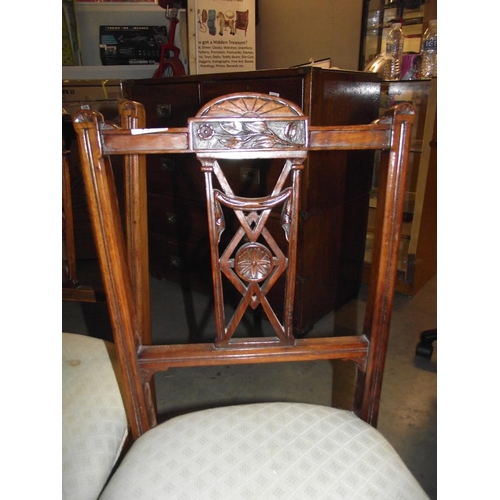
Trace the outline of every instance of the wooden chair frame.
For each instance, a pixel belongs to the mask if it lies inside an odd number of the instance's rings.
[[[153,374],[174,367],[240,364],[327,359],[354,360],[358,370],[353,411],[362,419],[376,427],[395,282],[397,255],[403,212],[403,202],[409,152],[411,126],[415,113],[410,105],[402,104],[392,109],[381,119],[365,125],[314,127],[296,105],[283,99],[263,94],[242,93],[229,95],[209,102],[184,128],[129,130],[107,130],[100,114],[81,109],[74,117],[87,192],[118,356],[123,370],[127,396],[125,402],[133,437],[138,437],[156,425],[156,410],[151,391]],[[236,205],[237,210],[266,210],[277,201],[275,197],[284,197],[291,203],[288,260],[288,286],[283,329],[275,328],[277,336],[255,342],[230,338],[216,307],[217,337],[213,343],[170,345],[154,345],[144,339],[144,317],[136,299],[146,300],[144,289],[137,285],[134,270],[130,272],[127,264],[136,261],[136,252],[142,252],[142,260],[147,254],[145,192],[136,193],[141,201],[134,213],[129,216],[128,229],[141,221],[139,244],[129,237],[127,248],[124,241],[109,155],[125,155],[136,177],[131,176],[130,192],[136,188],[134,179],[139,179],[139,186],[145,182],[144,154],[195,153],[200,161],[207,185],[207,203],[212,243],[212,257],[216,304],[221,304],[220,287],[217,283],[221,259],[214,247],[218,234],[215,206],[220,202]],[[294,339],[291,324],[295,274],[297,209],[301,167],[309,151],[322,150],[382,150],[387,161],[382,162],[372,269],[363,330],[360,335],[323,338]],[[281,185],[268,198],[240,200],[229,191],[216,193],[211,184],[211,176],[216,174],[218,160],[225,159],[258,158],[282,158],[293,179],[291,189],[285,195]],[[141,105],[128,101],[121,105],[142,114]],[[247,105],[252,102],[264,107],[249,109]]]

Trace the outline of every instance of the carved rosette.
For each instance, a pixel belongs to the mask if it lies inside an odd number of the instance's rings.
[[[247,243],[238,249],[234,261],[234,267],[236,272],[240,278],[248,282],[260,282],[267,278],[271,272],[273,267],[273,256],[269,249],[258,243]]]

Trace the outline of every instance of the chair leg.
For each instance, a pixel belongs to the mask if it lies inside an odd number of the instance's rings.
[[[416,348],[416,356],[425,357],[431,359],[433,352],[433,342],[437,340],[437,328],[433,329],[424,331],[421,335],[420,341]]]

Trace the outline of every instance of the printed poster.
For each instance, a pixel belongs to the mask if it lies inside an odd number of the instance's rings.
[[[200,74],[256,70],[255,27],[255,0],[192,0],[190,9],[191,17],[195,21],[191,23],[190,36],[195,27],[195,31],[190,49],[195,53],[195,57],[190,59],[191,74]]]

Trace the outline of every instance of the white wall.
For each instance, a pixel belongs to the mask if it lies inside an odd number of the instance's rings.
[[[345,69],[358,70],[358,64],[362,9],[363,0],[259,0],[259,23],[256,31],[257,69],[283,68],[308,62],[311,58],[316,60],[330,57],[332,65]],[[132,4],[108,3],[88,4],[79,2],[77,6],[77,15],[81,33],[84,64],[100,67],[99,41],[99,24],[165,24],[164,10],[155,5],[149,4],[136,5]],[[126,68],[143,72],[150,68],[122,67],[124,76],[120,76],[121,67],[101,67],[106,73],[105,78],[131,78],[130,74],[125,74]],[[76,70],[81,71],[86,68],[63,67],[63,71]],[[98,78],[86,73],[82,73],[79,78]],[[78,78],[75,74],[68,75],[62,78]],[[118,73],[111,73],[111,68],[117,69]],[[147,77],[141,73],[136,78]]]
[[[310,58],[317,59],[331,58],[331,65],[345,69],[358,70],[358,64],[363,0],[259,0],[259,23],[257,27],[257,69],[283,68],[308,62]]]

